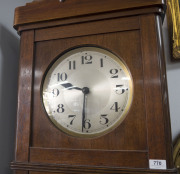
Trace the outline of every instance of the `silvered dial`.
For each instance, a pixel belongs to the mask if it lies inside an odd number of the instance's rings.
[[[132,79],[129,70],[122,60],[107,50],[95,47],[80,47],[67,52],[58,58],[48,71],[43,82],[42,97],[43,103],[48,116],[53,123],[61,130],[66,133],[74,136],[83,137],[95,137],[103,135],[115,128],[122,122],[130,108],[133,93],[132,86]]]

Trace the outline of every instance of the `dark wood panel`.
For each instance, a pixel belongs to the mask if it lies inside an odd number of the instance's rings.
[[[143,152],[129,151],[131,152],[123,151],[114,151],[94,150],[87,150],[59,149],[52,149],[34,148],[30,148],[30,162],[33,163],[42,163],[55,164],[53,163],[60,164],[83,165],[87,165],[92,166],[90,165],[99,166],[105,166],[118,167],[122,166],[124,167],[143,168],[148,168],[148,161],[147,152]]]
[[[93,173],[100,174],[111,174],[109,173],[114,174],[138,174],[142,173],[151,174],[177,174],[175,169],[173,170],[168,170],[164,171],[163,169],[163,171],[151,170],[131,169],[122,169],[116,170],[117,169],[109,171],[105,170],[93,171],[93,172],[89,170],[90,171],[86,171],[87,174],[95,174]],[[71,174],[84,174],[84,171],[70,171],[67,169],[66,171],[58,172],[59,173],[45,172],[30,172],[30,174],[64,174],[65,172]]]
[[[74,17],[77,16],[94,14],[106,12],[110,12],[114,11],[121,10],[146,7],[159,6],[162,8],[165,3],[164,0],[129,0],[123,1],[125,0],[110,0],[112,1],[106,0],[101,1],[93,0],[80,0],[66,1],[62,3],[58,0],[48,1],[50,0],[43,0],[39,1],[35,1],[31,3],[26,4],[26,6],[16,8],[15,13],[15,17],[14,24],[17,28],[17,25],[29,23],[33,23],[37,22],[50,20],[55,19]]]
[[[166,141],[165,136],[166,138],[165,118],[163,106],[164,101],[163,100],[162,83],[162,79],[161,74],[162,70],[160,65],[161,59],[165,59],[160,55],[159,44],[157,36],[158,37],[157,33],[159,32],[156,23],[156,17],[153,15],[147,15],[141,17],[141,25],[142,45],[144,73],[145,98],[146,108],[147,121],[148,137],[149,159],[164,159],[168,161],[169,159],[167,158],[166,149]],[[151,27],[151,30],[148,29]],[[162,40],[159,41],[162,42]],[[168,107],[167,104],[166,107]]]
[[[157,170],[149,170],[133,169],[118,169],[120,170],[115,169],[110,171],[104,169],[104,170],[93,171],[89,170],[90,171],[85,171],[88,174],[95,174],[93,173],[100,174],[138,174],[142,173],[149,174],[177,174],[177,171],[175,169],[171,170],[165,170],[167,171],[161,170],[163,171]],[[48,172],[30,172],[30,174],[64,174],[65,172],[71,174],[84,174],[84,171],[70,171],[72,170],[67,169],[67,170],[60,172],[56,173],[52,172],[54,173]]]
[[[172,168],[174,167],[173,160],[173,152],[172,145],[171,128],[170,120],[169,103],[168,92],[167,83],[166,66],[164,52],[163,38],[162,29],[162,22],[159,16],[156,16],[157,33],[158,40],[159,54],[159,55],[161,58],[159,62],[159,66],[161,67],[161,75],[160,73],[161,79],[162,96],[163,106],[164,122],[165,132],[166,148],[166,152],[168,159],[167,164],[168,168]]]
[[[22,170],[26,171],[28,170],[30,174],[62,174],[66,173],[71,174],[85,174],[83,173],[91,174],[95,174],[93,173],[100,174],[138,174],[142,173],[151,174],[177,174],[177,170],[176,169],[160,170],[154,170],[139,168],[127,168],[113,167],[109,167],[91,166],[81,166],[73,165],[75,166],[69,165],[50,164],[34,163],[13,163],[12,165],[14,170]]]
[[[80,24],[75,24],[73,25],[56,27],[44,29],[40,29],[35,31],[35,41],[39,41],[56,39],[73,37],[78,36],[88,35],[95,34],[106,33],[120,31],[131,30],[135,29],[139,29],[139,18],[137,17],[130,17],[128,18],[120,18],[108,20],[99,21],[95,22],[91,22]]]
[[[43,172],[45,171],[41,172],[33,172],[35,171],[31,172],[30,170],[29,174],[48,174],[52,173],[52,172]],[[60,173],[64,174],[64,172],[63,172],[58,173],[60,172],[56,173],[58,172],[53,172],[53,173],[54,174],[62,174]],[[68,170],[67,169],[67,171],[68,171]],[[72,171],[71,172],[72,174]],[[74,172],[73,171],[73,173],[74,173]]]
[[[31,145],[34,147],[59,148],[95,149],[118,150],[147,150],[146,133],[146,122],[144,101],[143,80],[143,76],[142,61],[140,43],[140,35],[138,30],[133,31],[115,33],[98,35],[97,35],[67,39],[56,40],[43,42],[38,42],[36,45],[36,51],[34,91],[34,102],[33,106],[34,110],[32,117],[32,139]],[[122,57],[126,63],[129,67],[133,77],[134,83],[134,95],[133,104],[131,109],[127,117],[121,125],[116,129],[112,132],[102,137],[97,138],[93,139],[77,139],[73,137],[68,136],[59,130],[51,123],[46,114],[42,106],[39,89],[40,89],[42,79],[45,71],[48,66],[54,59],[59,54],[65,50],[77,45],[81,45],[84,44],[93,44],[101,46],[109,49],[116,54]]]
[[[145,14],[154,13],[159,14],[163,13],[162,9],[159,7],[150,7],[152,8],[134,9],[133,9],[125,11],[116,12],[99,14],[88,16],[82,16],[75,18],[69,18],[58,20],[47,21],[38,23],[29,24],[25,25],[21,25],[18,27],[18,31],[19,33],[23,31],[23,30],[36,29],[58,26],[73,24],[81,23],[85,22],[89,22],[101,20],[116,18],[121,17],[129,16],[129,17],[134,15]]]
[[[29,172],[27,171],[20,170],[16,170],[16,172],[15,170],[13,174],[29,174]]]
[[[28,161],[29,149],[30,128],[31,107],[32,86],[33,70],[33,64],[34,44],[34,31],[26,31],[28,32],[23,32],[21,38],[21,44],[20,63],[18,92],[18,96],[17,117],[17,128],[16,133],[17,131],[16,140],[16,153],[15,157],[16,161]]]
[[[28,3],[26,6],[17,8],[15,12],[15,29],[26,30],[21,33],[21,52],[18,97],[16,155],[15,163],[11,163],[12,170],[16,170],[16,174],[28,174],[73,173],[78,174],[83,173],[114,173],[128,174],[151,173],[158,174],[177,173],[173,168],[171,153],[171,138],[170,134],[168,102],[164,59],[162,50],[161,24],[159,14],[162,14],[165,6],[165,0],[105,0],[101,1],[93,0],[67,0],[63,3],[58,0],[35,0],[31,3]],[[128,66],[133,77],[134,89],[133,104],[125,120],[115,129],[111,132],[100,137],[89,139],[76,138],[68,135],[57,129],[48,118],[42,104],[41,97],[41,85],[44,74],[49,65],[61,53],[70,48],[85,44],[96,45],[110,50],[123,59]],[[163,159],[167,160],[167,167],[173,170],[149,170],[149,159]],[[30,27],[34,27],[37,31],[29,31]],[[144,13],[147,15],[137,16]],[[36,57],[33,63],[33,56]]]

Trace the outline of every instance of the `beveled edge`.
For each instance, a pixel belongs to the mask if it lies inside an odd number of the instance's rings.
[[[65,172],[70,174],[74,173],[75,174],[83,174],[85,173],[90,174],[95,173],[102,174],[106,173],[107,174],[138,174],[142,173],[151,174],[177,174],[177,169],[173,168],[174,169],[161,170],[157,170],[134,168],[129,168],[111,167],[93,166],[83,166],[73,165],[53,164],[34,163],[13,162],[11,162],[11,163],[11,169],[14,170],[30,171],[47,172],[56,172],[61,173]]]
[[[77,17],[93,15],[97,14],[101,14],[109,12],[124,11],[126,10],[147,8],[152,7],[157,7],[162,8],[162,12],[166,10],[166,4],[165,0],[136,0],[138,1],[131,0],[127,3],[123,0],[110,0],[112,1],[106,0],[101,1],[93,0],[76,0],[72,1],[68,0],[61,2],[58,0],[35,0],[30,3],[28,3],[24,6],[18,7],[15,9],[14,24],[14,28],[17,30],[20,25],[23,25],[35,23],[50,21],[73,18]]]

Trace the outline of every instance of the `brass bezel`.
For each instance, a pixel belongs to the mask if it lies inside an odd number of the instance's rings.
[[[85,138],[94,138],[102,136],[110,132],[120,125],[127,115],[131,107],[133,98],[133,81],[132,76],[128,67],[122,58],[120,58],[110,51],[106,49],[100,47],[94,46],[81,46],[79,47],[73,48],[66,51],[64,53],[57,57],[57,59],[49,67],[46,72],[44,76],[44,79],[42,83],[42,91],[41,95],[42,99],[42,102],[44,106],[45,111],[48,117],[51,121],[57,128],[65,133],[74,137]],[[81,133],[81,134],[68,129],[62,126],[52,117],[47,112],[45,108],[46,108],[46,104],[43,99],[43,87],[45,82],[46,76],[51,70],[52,72],[53,67],[55,67],[68,57],[73,54],[82,51],[94,51],[102,53],[107,55],[114,60],[119,63],[126,75],[130,80],[129,81],[129,98],[125,109],[123,113],[117,122],[104,131],[96,133]]]

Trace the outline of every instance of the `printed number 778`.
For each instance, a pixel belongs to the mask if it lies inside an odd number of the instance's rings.
[[[163,164],[159,161],[154,161],[154,165],[159,166]]]

